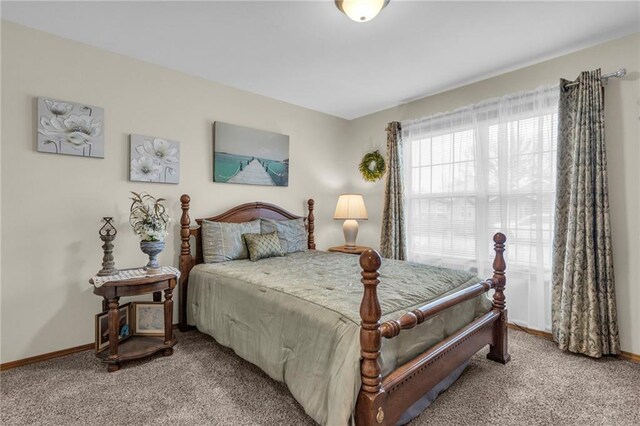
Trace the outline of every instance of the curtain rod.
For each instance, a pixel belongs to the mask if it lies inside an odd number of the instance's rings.
[[[606,84],[609,78],[620,78],[624,77],[627,73],[627,71],[625,68],[621,68],[616,71],[608,74],[606,74],[601,76],[601,80]],[[580,84],[577,82],[573,82],[565,84],[564,88],[570,87]]]

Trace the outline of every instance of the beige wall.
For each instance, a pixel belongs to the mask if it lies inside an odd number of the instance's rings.
[[[349,130],[349,140],[353,152],[351,156],[351,186],[364,194],[369,212],[370,220],[360,228],[359,244],[379,247],[379,234],[382,211],[383,183],[364,183],[357,173],[356,165],[364,153],[377,148],[384,150],[386,139],[384,129],[387,122],[417,118],[451,110],[483,100],[556,82],[562,77],[570,79],[576,78],[580,71],[601,67],[604,73],[614,71],[621,67],[627,67],[628,75],[623,79],[613,79],[606,89],[606,136],[608,152],[610,203],[613,229],[614,258],[620,331],[622,350],[640,354],[640,281],[637,270],[640,264],[640,32],[636,34],[499,76],[363,117],[352,121]]]
[[[2,307],[1,363],[92,342],[94,338],[93,315],[100,311],[100,299],[92,294],[88,279],[100,269],[102,254],[97,232],[101,217],[114,215],[118,230],[114,252],[117,267],[133,267],[146,261],[127,222],[129,190],[144,191],[167,198],[175,221],[165,250],[160,257],[160,263],[177,265],[179,195],[186,192],[192,195],[192,218],[221,212],[240,203],[261,200],[277,204],[302,215],[307,197],[316,198],[317,238],[319,248],[325,248],[341,240],[341,225],[331,220],[338,194],[345,190],[343,151],[347,121],[182,74],[9,23],[2,22],[2,179]],[[212,183],[212,122],[216,120],[282,133],[290,136],[290,187],[282,188]],[[98,105],[105,109],[106,159],[96,159],[39,153],[35,151],[35,99],[38,95]],[[181,141],[181,176],[179,185],[128,183],[128,137],[130,133],[159,136]]]
[[[330,220],[339,192],[360,191],[364,194],[371,220],[361,223],[359,243],[378,247],[383,185],[363,182],[356,170],[361,155],[375,147],[384,150],[386,122],[414,118],[452,109],[492,97],[557,81],[560,76],[572,78],[581,70],[602,67],[605,72],[624,66],[631,72],[627,79],[612,81],[606,92],[611,197],[620,319],[623,350],[640,353],[640,326],[640,313],[631,309],[640,302],[640,285],[632,281],[632,265],[640,265],[640,176],[636,165],[640,162],[639,105],[640,35],[636,35],[381,112],[350,122],[189,76],[2,21],[2,91],[1,224],[1,363],[93,342],[93,315],[100,310],[100,299],[92,294],[87,279],[99,269],[102,254],[97,233],[101,216],[114,215],[119,231],[115,244],[116,267],[135,267],[146,260],[127,224],[128,190],[145,191],[168,198],[175,221],[166,249],[160,257],[161,263],[177,265],[179,195],[185,192],[192,194],[192,218],[215,213],[243,202],[259,200],[273,202],[302,215],[306,197],[316,198],[317,241],[320,249],[342,242],[340,224]],[[287,189],[212,183],[211,122],[218,120],[290,135],[290,185]],[[36,96],[47,96],[105,107],[106,159],[90,159],[35,152]],[[132,133],[159,136],[181,141],[181,184],[175,185],[128,183],[128,135]]]

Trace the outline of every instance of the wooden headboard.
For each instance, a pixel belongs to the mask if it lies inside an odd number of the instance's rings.
[[[247,222],[261,218],[276,220],[298,219],[303,218],[272,204],[260,202],[247,203],[235,207],[221,214],[206,218],[196,219],[197,226],[192,227],[189,212],[191,198],[188,194],[184,194],[180,197],[182,213],[180,222],[181,226],[181,245],[179,267],[181,274],[179,292],[180,297],[179,310],[179,327],[181,331],[186,331],[192,328],[187,325],[186,316],[188,281],[189,273],[194,266],[203,262],[201,226],[203,220],[219,222],[236,223]],[[308,216],[304,218],[308,236],[308,249],[316,249],[314,234],[314,199],[308,199]],[[195,256],[191,254],[191,244],[190,239],[193,235],[195,239]]]

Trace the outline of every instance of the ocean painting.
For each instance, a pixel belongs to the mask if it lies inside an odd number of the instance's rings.
[[[289,164],[289,136],[220,122],[214,122],[214,182],[234,183],[273,186],[288,186]]]

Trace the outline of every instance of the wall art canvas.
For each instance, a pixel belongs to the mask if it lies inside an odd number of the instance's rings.
[[[289,136],[220,122],[214,122],[214,181],[218,182],[278,186],[288,186],[289,178]]]
[[[134,302],[134,335],[164,335],[164,302]]]
[[[129,180],[137,182],[149,182],[179,184],[180,160],[179,142],[167,139],[131,134],[130,137],[130,169]]]
[[[41,152],[99,158],[104,158],[104,109],[90,105],[58,100],[45,97],[38,97],[37,102],[38,117],[37,150]]]

